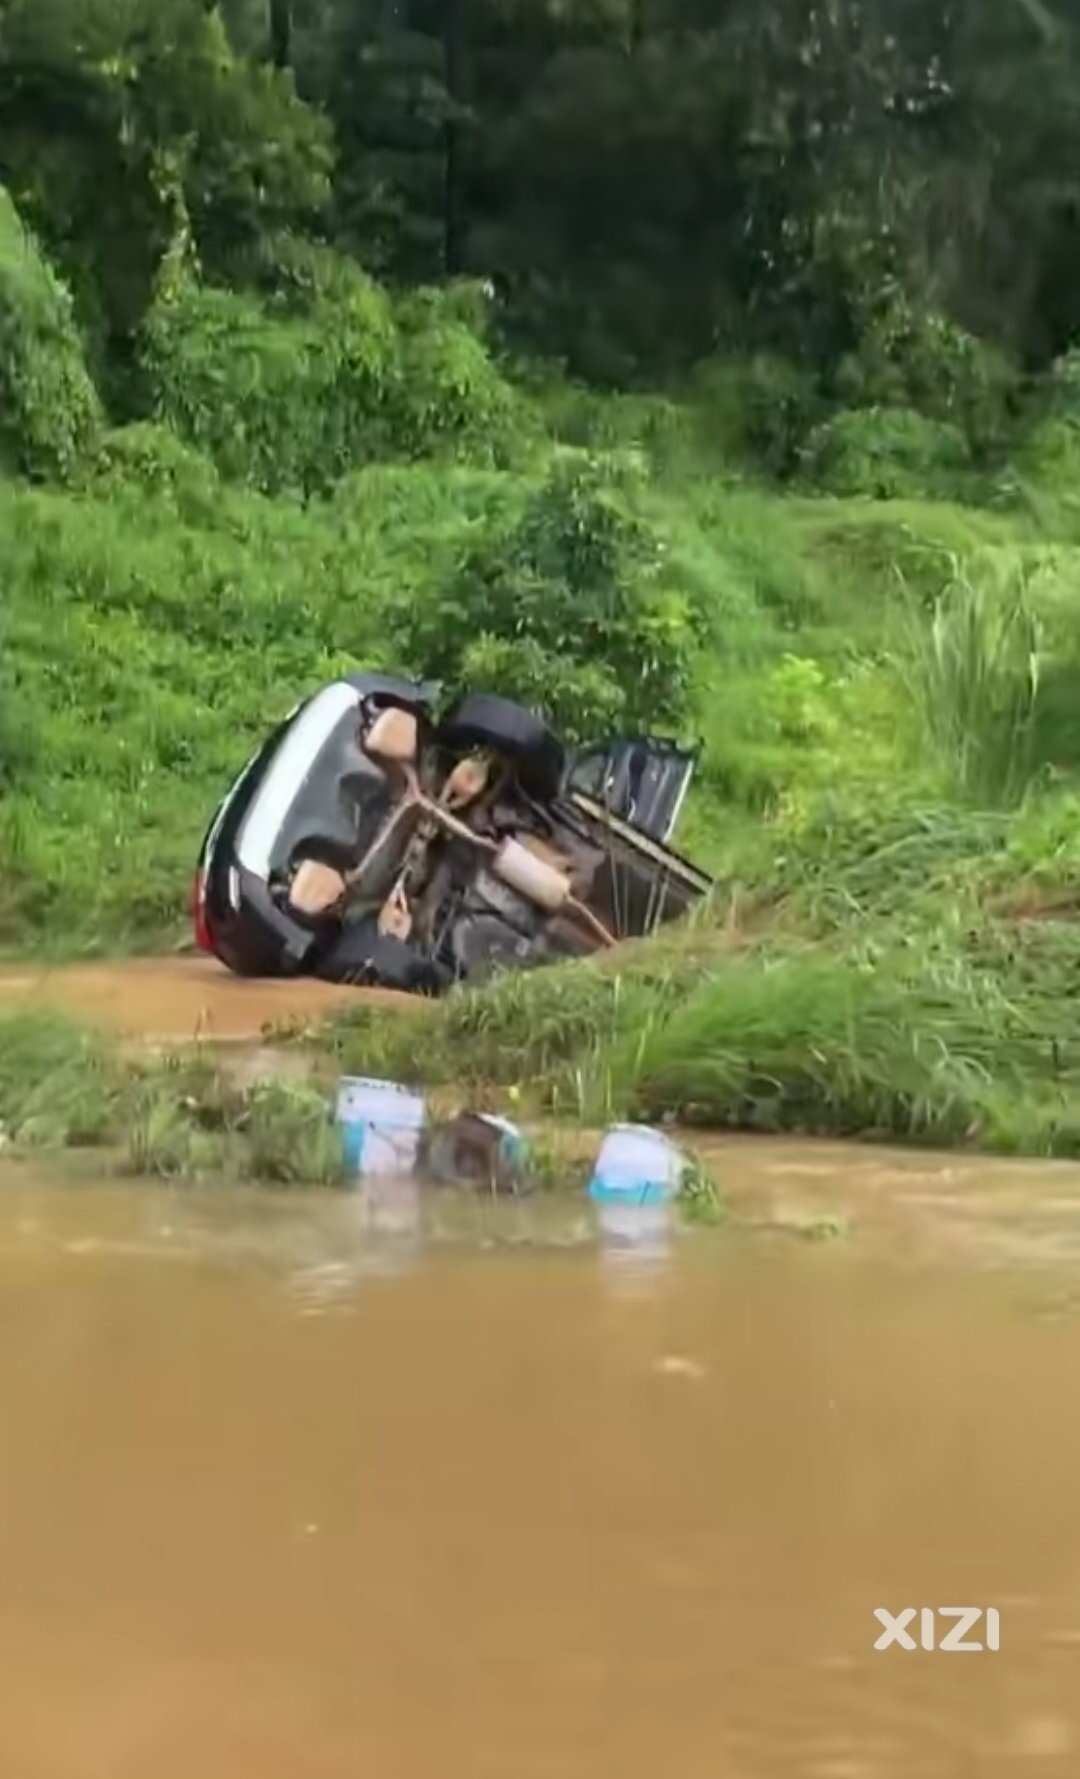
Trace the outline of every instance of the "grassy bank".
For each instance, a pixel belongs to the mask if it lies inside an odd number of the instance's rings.
[[[141,1061],[115,1051],[100,1035],[56,1016],[22,1015],[0,1019],[0,1160],[16,1164],[50,1157],[55,1172],[77,1161],[80,1179],[125,1178],[182,1184],[253,1185],[276,1188],[342,1187],[349,1183],[342,1134],[333,1116],[337,1065],[332,1044],[322,1043],[301,1069],[269,1070],[259,1076],[212,1051],[187,1050],[167,1058]],[[470,1193],[583,1192],[600,1136],[568,1120],[537,1119],[525,1126],[529,1163],[515,1183],[486,1181],[466,1162],[459,1182],[441,1176],[443,1187]],[[725,1205],[705,1165],[687,1153],[676,1204],[688,1223],[715,1225],[725,1219]],[[492,1083],[467,1089],[457,1082],[452,1093],[428,1095],[429,1121],[436,1126],[463,1111],[480,1111],[500,1098]]]
[[[1072,857],[1050,859],[1043,829],[1047,813],[975,818],[948,809],[896,815],[891,828],[809,833],[775,860],[775,874],[737,890],[690,928],[632,948],[621,959],[505,979],[491,988],[459,994],[425,1013],[422,1046],[409,1022],[387,1022],[362,1009],[337,1019],[331,1034],[334,1056],[345,1071],[500,1086],[514,1103],[596,1123],[618,1117],[752,1131],[827,1134],[1045,1155],[1080,1155],[1080,1036],[1072,1009],[1080,975],[1080,897]]]
[[[195,1053],[140,1064],[124,1057],[98,1034],[54,1015],[19,1015],[0,1020],[0,1146],[17,1155],[39,1152],[97,1151],[104,1170],[163,1179],[216,1177],[284,1185],[333,1184],[341,1178],[341,1148],[327,1115],[327,1095],[307,1080],[279,1080],[243,1084],[209,1055]]]
[[[854,409],[820,368],[751,356],[704,361],[658,394],[598,392],[497,345],[490,296],[469,286],[391,294],[341,255],[314,247],[242,288],[202,282],[192,263],[166,266],[128,343],[127,403],[95,382],[72,304],[7,199],[0,220],[0,317],[14,343],[0,492],[0,952],[68,955],[176,945],[199,841],[218,799],[267,727],[338,670],[367,665],[438,676],[451,691],[486,686],[543,709],[570,741],[644,728],[702,742],[701,764],[678,842],[717,876],[716,900],[694,925],[590,967],[505,982],[428,1010],[419,1066],[411,1030],[358,1017],[321,1040],[329,1064],[461,1081],[594,1122],[617,1114],[750,1128],[829,1131],[1068,1153],[1077,1131],[1073,1019],[1080,875],[1080,380],[1074,354],[1037,379],[995,375],[977,342],[931,327],[918,374],[866,386]],[[264,1118],[310,1133],[326,1123],[314,1100],[243,1098],[122,1071],[91,1048],[64,1057],[5,1027],[19,1130],[97,1115],[142,1169],[259,1169]]]

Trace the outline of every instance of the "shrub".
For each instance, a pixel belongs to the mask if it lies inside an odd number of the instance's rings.
[[[1045,381],[1046,406],[1050,417],[1080,428],[1080,350],[1072,348],[1055,360]]]
[[[68,293],[54,275],[29,232],[24,227],[8,193],[0,187],[0,464],[35,478],[70,478],[92,447],[102,418],[98,398],[87,368]]]
[[[354,266],[327,251],[296,244],[266,275],[269,299],[183,283],[160,298],[145,328],[142,361],[152,415],[212,457],[223,475],[268,492],[326,493],[350,471],[378,457],[450,455],[488,463],[503,462],[517,455],[531,432],[527,407],[500,374],[481,340],[459,319],[456,299],[412,299],[400,307],[400,328],[389,298]]]
[[[862,496],[876,499],[933,498],[956,498],[972,465],[963,435],[954,425],[930,419],[909,409],[873,408],[840,413],[813,430],[802,454],[803,472],[826,492],[841,496]]]
[[[536,685],[535,705],[566,725],[571,740],[614,721],[633,725],[678,720],[686,710],[698,619],[690,599],[666,579],[664,541],[642,511],[637,473],[616,459],[562,457],[515,517],[494,520],[464,562],[431,599],[415,600],[398,627],[399,638],[414,667],[459,687],[469,683],[469,667],[493,667],[492,647],[501,645],[496,662],[520,686]]]
[[[714,359],[703,361],[692,375],[688,396],[697,417],[701,442],[709,451],[731,461],[747,460],[771,475],[786,476],[796,470],[804,440],[822,412],[822,400],[813,376],[791,361],[770,354],[756,354],[744,360]]]
[[[677,475],[680,479],[700,476],[715,466],[702,454],[697,415],[689,404],[650,394],[602,392],[564,378],[549,378],[538,392],[543,416],[551,435],[563,445],[595,451],[636,451],[642,454],[656,473]]]
[[[211,460],[185,443],[166,427],[144,421],[111,431],[104,436],[89,479],[91,487],[100,494],[122,496],[136,491],[168,502],[182,516],[197,519],[210,516],[221,495],[220,479]]]
[[[382,414],[395,373],[395,334],[388,300],[373,285],[358,280],[348,301],[316,310],[305,318],[276,314],[253,297],[187,284],[162,297],[148,318],[141,351],[153,415],[213,458],[222,473],[266,492],[292,490],[308,493],[324,490],[376,452]]]
[[[506,462],[517,455],[531,428],[526,404],[502,377],[481,339],[456,315],[453,301],[420,303],[416,298],[398,310],[402,328],[400,369],[390,402],[389,437],[395,451],[411,457],[448,453],[490,463]]]
[[[920,312],[896,294],[881,312],[865,323],[857,352],[841,363],[836,378],[836,395],[847,407],[910,409],[959,430],[977,454],[992,451],[1005,441],[1018,389],[1017,374],[1005,355],[938,314]]]

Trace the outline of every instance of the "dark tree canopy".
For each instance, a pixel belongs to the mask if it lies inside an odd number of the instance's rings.
[[[235,281],[266,239],[287,230],[338,245],[379,276],[407,285],[465,273],[494,280],[508,324],[522,342],[613,380],[658,374],[721,346],[776,350],[829,372],[888,317],[935,314],[1036,366],[1067,348],[1080,327],[1080,7],[1075,0],[772,0],[456,0],[0,0],[0,176],[74,288],[80,312],[105,352],[145,313],[162,260],[184,232],[208,275]]]

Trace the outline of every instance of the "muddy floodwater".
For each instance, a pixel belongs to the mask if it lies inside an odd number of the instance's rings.
[[[730,1143],[715,1153],[742,1215],[769,1228],[700,1232],[641,1253],[603,1249],[578,1207],[454,1210],[413,1195],[268,1197],[57,1185],[13,1167],[0,1172],[0,1769],[6,1779],[471,1779],[954,1779],[1080,1773],[1080,1176],[1075,1169],[956,1164],[835,1149]],[[998,1610],[1000,1651],[875,1650],[876,1610],[956,1606]],[[851,1220],[840,1240],[807,1240],[826,1213]]]
[[[336,1010],[365,1002],[390,1009],[415,1005],[405,995],[322,983],[313,979],[255,980],[236,978],[216,961],[205,957],[177,956],[51,967],[35,963],[0,968],[0,1016],[43,1006],[147,1042],[180,1043],[196,1038],[215,1042],[256,1039],[264,1027],[325,1018]]]

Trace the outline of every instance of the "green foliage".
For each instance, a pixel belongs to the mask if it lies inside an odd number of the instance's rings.
[[[381,456],[448,456],[490,463],[506,462],[520,452],[530,433],[527,407],[502,377],[480,339],[455,317],[453,301],[402,304],[397,317],[388,297],[354,266],[334,255],[294,250],[279,255],[266,280],[274,287],[268,299],[182,282],[163,293],[147,321],[141,359],[153,416],[212,457],[223,475],[267,492],[326,493],[350,471]]]
[[[342,1180],[344,1161],[341,1133],[333,1121],[326,1096],[309,1086],[283,1082],[270,1082],[256,1086],[249,1096],[242,1128],[245,1139],[244,1170],[254,1179],[283,1186],[336,1184]]]
[[[39,1013],[0,1018],[0,1133],[25,1145],[52,1146],[67,1143],[85,1145],[102,1141],[109,1135],[119,1095],[120,1072],[100,1038],[52,1015]]]
[[[574,740],[600,726],[678,721],[686,712],[698,618],[689,598],[667,578],[664,540],[645,514],[638,471],[621,461],[572,456],[559,459],[516,516],[493,523],[432,601],[417,601],[403,616],[397,631],[407,657],[415,667],[460,687],[497,666],[509,686],[546,713]]]
[[[1031,564],[982,558],[972,572],[958,571],[933,606],[928,624],[924,612],[908,611],[904,676],[919,719],[919,729],[956,793],[987,806],[1014,803],[1057,776],[1072,774],[1080,763],[1080,742],[1075,723],[1076,700],[1080,692],[1080,661],[1068,568],[1063,563]]]
[[[1025,794],[1039,765],[1034,748],[1043,637],[1021,578],[1001,588],[973,583],[961,575],[936,603],[928,628],[920,615],[911,622],[911,649],[904,673],[927,739],[935,747],[959,794],[985,806],[1014,803]]]
[[[994,989],[969,974],[959,981],[930,967],[923,975],[882,959],[794,954],[773,959],[737,958],[647,1032],[643,1041],[612,1063],[616,1073],[627,1067],[634,1111],[648,1118],[675,1111],[682,1119],[758,1129],[789,1129],[885,1135],[953,1142],[964,1139],[974,1124],[1007,1013]]]
[[[706,453],[695,413],[685,404],[660,395],[601,392],[586,385],[550,375],[540,378],[537,399],[550,435],[560,444],[597,453],[637,452],[659,476],[673,480],[696,479],[716,467]]]
[[[221,510],[224,498],[221,482],[214,464],[165,427],[149,423],[138,423],[106,433],[99,452],[83,483],[88,491],[123,502],[140,493],[163,504],[173,515],[192,524],[213,523],[216,514]]]
[[[326,1095],[311,1085],[267,1079],[241,1091],[205,1056],[186,1054],[150,1064],[125,1062],[97,1035],[53,1014],[21,1014],[0,1018],[0,1138],[21,1148],[105,1148],[117,1154],[124,1170],[143,1177],[178,1180],[223,1174],[281,1186],[328,1185],[341,1182],[343,1163],[341,1141]]]
[[[1010,405],[1015,401],[1019,380],[1006,355],[979,340],[938,313],[918,311],[908,299],[893,295],[880,312],[867,319],[861,330],[856,353],[838,364],[835,390],[844,404],[852,408],[911,410],[961,434],[973,448],[984,452],[1000,446],[1007,435]]]
[[[142,358],[155,417],[214,458],[223,474],[267,492],[326,490],[348,471],[376,454],[383,409],[394,374],[395,340],[390,306],[380,292],[358,282],[350,303],[304,317],[275,317],[256,299],[206,287],[184,286],[162,298],[147,321]]]
[[[954,499],[960,495],[972,467],[964,438],[956,427],[906,409],[873,408],[839,413],[813,430],[802,455],[803,472],[823,490],[839,496],[858,496],[884,500],[929,498]]]
[[[796,470],[805,438],[822,413],[823,401],[814,378],[796,364],[774,355],[755,353],[738,358],[705,360],[694,369],[688,393],[704,444],[730,463],[749,462],[771,476],[784,477]]]
[[[43,258],[33,238],[23,226],[9,194],[0,187],[0,466],[31,476],[70,479],[93,444],[102,419],[97,395],[87,369],[68,295]]]
[[[955,918],[929,900],[913,904],[911,892],[895,923],[861,927],[851,920],[817,940],[778,925],[769,935],[735,942],[716,927],[651,942],[627,954],[620,970],[572,967],[505,979],[425,1012],[422,1045],[410,1021],[397,1031],[346,1016],[335,1024],[335,1051],[345,1067],[420,1070],[427,1081],[468,1079],[529,1090],[543,1104],[593,1120],[627,1117],[756,1130],[851,1134],[938,1144],[972,1143],[1046,1153],[1075,1153],[1080,1051],[1060,1033],[1061,982],[1080,979],[1080,947],[1074,926],[1062,926],[1025,954],[1010,930],[967,907]],[[922,828],[922,853],[933,840],[939,866],[948,858],[947,812],[941,824]],[[882,877],[900,862],[894,839],[876,850]],[[920,836],[909,816],[908,837]],[[851,858],[857,874],[868,862]]]
[[[216,8],[183,0],[7,0],[0,23],[0,171],[76,291],[82,319],[93,328],[97,347],[106,356],[132,336],[153,297],[159,273],[172,254],[193,254],[211,273],[262,232],[312,220],[329,197],[330,131],[318,112],[300,103],[285,76],[232,54]]]
[[[526,404],[503,378],[478,333],[474,331],[477,305],[453,290],[445,299],[433,292],[425,302],[416,296],[397,308],[401,330],[400,369],[391,401],[388,436],[394,450],[412,458],[445,453],[494,464],[504,463],[518,455],[532,428]]]
[[[348,665],[400,666],[387,620],[407,586],[434,588],[447,578],[479,516],[501,509],[501,492],[480,472],[372,469],[350,479],[334,501],[308,509],[217,486],[212,467],[165,435],[139,427],[110,438],[100,479],[76,496],[0,485],[0,544],[4,573],[0,679],[16,685],[16,702],[0,701],[0,944],[50,939],[69,946],[124,942],[161,934],[182,916],[193,855],[216,800],[266,729],[304,693]]]

